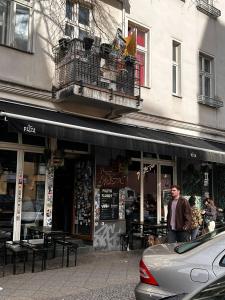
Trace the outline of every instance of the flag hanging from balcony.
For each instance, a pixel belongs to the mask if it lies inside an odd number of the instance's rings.
[[[129,36],[125,38],[126,43],[126,47],[124,53],[126,55],[134,56],[135,58],[136,54],[136,30],[134,29],[129,35]]]

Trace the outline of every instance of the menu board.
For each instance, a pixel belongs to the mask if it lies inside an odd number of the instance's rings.
[[[100,219],[103,220],[114,220],[119,218],[119,190],[117,189],[108,188],[106,189],[100,189]]]

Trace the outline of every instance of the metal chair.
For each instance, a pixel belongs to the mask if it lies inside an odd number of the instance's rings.
[[[24,240],[20,241],[20,245],[24,248],[26,248],[29,253],[29,250],[32,254],[32,273],[34,273],[35,269],[35,267],[36,257],[40,256],[42,261],[41,270],[41,271],[46,270],[46,262],[48,250],[45,246],[43,239],[35,240]]]
[[[13,269],[13,273],[15,276],[16,272],[17,264],[17,259],[18,257],[22,257],[23,261],[23,273],[25,273],[26,262],[28,253],[26,249],[21,246],[19,241],[17,242],[6,242],[6,247],[5,258],[7,255],[7,251],[10,251],[12,255]]]
[[[66,267],[69,267],[70,255],[72,253],[74,253],[74,266],[76,266],[77,262],[77,251],[79,247],[79,246],[76,241],[70,238],[64,238],[62,239],[54,238],[54,255],[55,257],[55,253],[57,245],[57,244],[62,246],[62,267],[64,266],[65,248],[66,250]]]

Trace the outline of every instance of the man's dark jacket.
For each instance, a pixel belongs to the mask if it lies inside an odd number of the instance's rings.
[[[185,198],[181,197],[180,197],[177,202],[176,210],[175,223],[176,231],[185,231],[190,230],[191,226],[191,208],[188,201]],[[168,204],[168,210],[167,221],[168,229],[171,229],[171,224],[170,226],[172,211],[172,201],[174,200],[170,200]]]

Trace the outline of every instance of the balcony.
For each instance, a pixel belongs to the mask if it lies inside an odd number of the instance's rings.
[[[223,101],[220,100],[219,97],[217,97],[211,98],[203,95],[199,95],[198,98],[198,103],[206,105],[214,108],[218,108],[223,107]]]
[[[215,18],[215,19],[221,16],[221,11],[215,7],[211,4],[209,4],[207,0],[197,0],[197,4],[196,5],[198,10],[213,18]]]
[[[55,59],[55,64],[56,86],[54,96],[54,101],[60,102],[71,101],[80,105],[86,105],[107,111],[111,110],[116,112],[120,115],[140,110],[142,107],[142,101],[140,95],[140,66],[130,57],[126,57],[120,56],[112,50],[108,44],[101,44],[101,46],[95,46],[87,47],[84,41],[74,39],[72,40],[64,40],[54,49]]]

